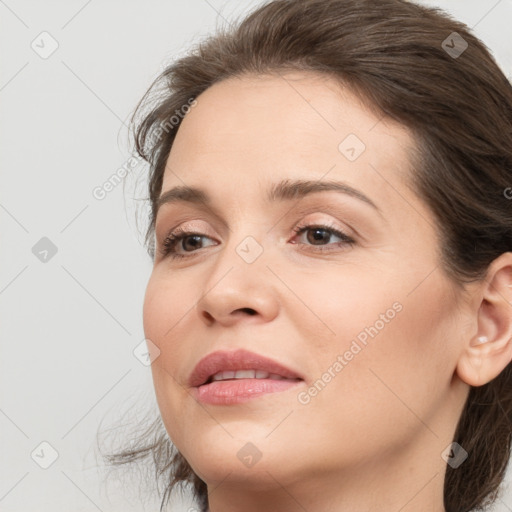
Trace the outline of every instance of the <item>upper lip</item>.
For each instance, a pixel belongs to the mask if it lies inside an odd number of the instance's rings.
[[[280,363],[269,358],[244,349],[239,349],[234,351],[215,351],[202,358],[197,364],[190,375],[188,381],[189,387],[196,387],[205,384],[209,378],[219,372],[223,371],[250,370],[248,369],[261,370],[280,375],[286,378],[295,379],[303,379],[298,373]]]

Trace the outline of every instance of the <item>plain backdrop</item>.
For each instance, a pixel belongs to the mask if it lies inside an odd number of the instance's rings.
[[[125,125],[138,100],[166,63],[185,52],[194,42],[262,2],[229,0],[70,0],[64,1],[0,0],[0,150],[1,160],[0,215],[2,230],[2,250],[0,254],[1,354],[0,361],[0,508],[3,512],[114,511],[158,511],[160,499],[153,493],[114,479],[105,480],[105,471],[95,454],[96,433],[100,424],[113,425],[128,411],[156,408],[150,370],[136,355],[141,353],[143,298],[152,263],[141,242],[144,223],[137,225],[137,215],[144,220],[144,167],[132,169],[124,181],[99,200],[92,193],[127,164],[130,153]],[[425,3],[446,9],[469,26],[487,44],[508,77],[512,76],[512,0],[439,0]],[[499,512],[512,510],[512,494],[505,494],[494,510]],[[175,498],[173,510],[186,511],[193,503],[189,497]]]

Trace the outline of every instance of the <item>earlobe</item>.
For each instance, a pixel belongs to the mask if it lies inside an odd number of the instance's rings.
[[[475,341],[472,341],[472,346],[477,346],[483,344],[481,343],[486,343],[489,341],[488,337],[484,335],[485,336],[478,336]]]
[[[466,383],[475,387],[485,385],[499,375],[512,359],[512,252],[507,252],[494,260],[490,266],[486,278],[475,292],[480,294],[481,298],[477,312],[478,331],[471,339],[467,340],[467,344],[460,356],[457,366],[457,375]]]
[[[510,338],[502,338],[480,342],[476,339],[471,342],[459,359],[457,367],[457,373],[460,378],[469,385],[475,387],[485,385],[499,375],[503,370],[512,360],[512,337]],[[485,336],[480,338],[486,338]]]

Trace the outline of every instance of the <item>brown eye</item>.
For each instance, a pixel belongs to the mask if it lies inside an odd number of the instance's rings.
[[[332,236],[336,236],[342,240],[337,244],[344,244],[353,245],[356,241],[341,231],[331,226],[325,225],[307,225],[305,226],[299,226],[293,230],[299,236],[306,232],[308,233],[306,239],[308,243],[314,246],[333,245],[328,242]],[[327,244],[322,243],[327,241]],[[302,243],[304,245],[308,245],[303,243]]]
[[[164,257],[170,256],[172,258],[179,258],[188,257],[187,255],[177,252],[177,246],[180,246],[183,251],[192,253],[201,248],[199,247],[201,238],[210,238],[205,235],[200,233],[188,232],[178,229],[169,234],[165,239],[162,245],[163,246],[161,252]]]

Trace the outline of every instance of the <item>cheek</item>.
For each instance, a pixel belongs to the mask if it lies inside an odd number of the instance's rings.
[[[191,364],[188,359],[191,355],[190,346],[182,341],[191,342],[190,338],[179,336],[183,334],[182,322],[186,324],[188,315],[194,314],[193,307],[197,299],[186,293],[181,293],[181,289],[170,280],[153,273],[148,283],[146,290],[143,307],[143,323],[145,337],[157,346],[160,352],[151,365],[152,376],[157,400],[162,416],[170,437],[174,439],[174,433],[170,430],[176,430],[178,414],[186,394],[183,384]]]
[[[307,365],[312,364],[311,369],[317,373],[332,364],[338,355],[342,355],[353,347],[353,353],[346,356],[350,358],[357,351],[352,342],[356,341],[364,348],[370,345],[370,340],[379,338],[400,315],[403,308],[398,291],[373,269],[365,268],[346,264],[344,268],[330,267],[321,273],[303,273],[301,280],[294,283],[293,289],[297,296],[303,299],[303,305],[290,298],[284,316],[291,316],[293,324],[299,328],[303,347],[313,359],[306,357],[303,362]]]
[[[435,431],[436,425],[435,415],[442,405],[453,375],[452,360],[449,355],[449,341],[457,336],[458,326],[454,321],[455,307],[446,291],[435,284],[408,295],[411,288],[396,289],[383,300],[380,294],[369,295],[365,301],[363,295],[352,295],[352,307],[346,298],[338,293],[339,301],[348,308],[338,310],[337,322],[335,312],[331,307],[330,313],[339,341],[331,342],[331,350],[325,349],[322,364],[308,390],[301,398],[304,405],[303,425],[322,430],[330,439],[365,439],[369,453],[376,453],[382,444],[400,446],[405,437],[425,429],[425,422]]]
[[[147,337],[151,339],[156,343],[171,335],[179,318],[183,316],[186,312],[186,287],[180,287],[175,279],[170,279],[164,275],[165,273],[158,270],[154,270],[147,285],[144,299],[143,312],[143,317],[144,331]]]
[[[143,307],[143,323],[145,335],[157,345],[161,351],[161,356],[165,356],[172,351],[173,357],[170,361],[177,369],[187,360],[180,357],[180,351],[186,354],[190,354],[193,336],[189,335],[189,327],[192,317],[197,315],[196,305],[200,297],[196,284],[189,278],[180,279],[176,277],[170,278],[165,271],[155,270],[151,276],[146,289]],[[196,329],[199,317],[194,321]]]

